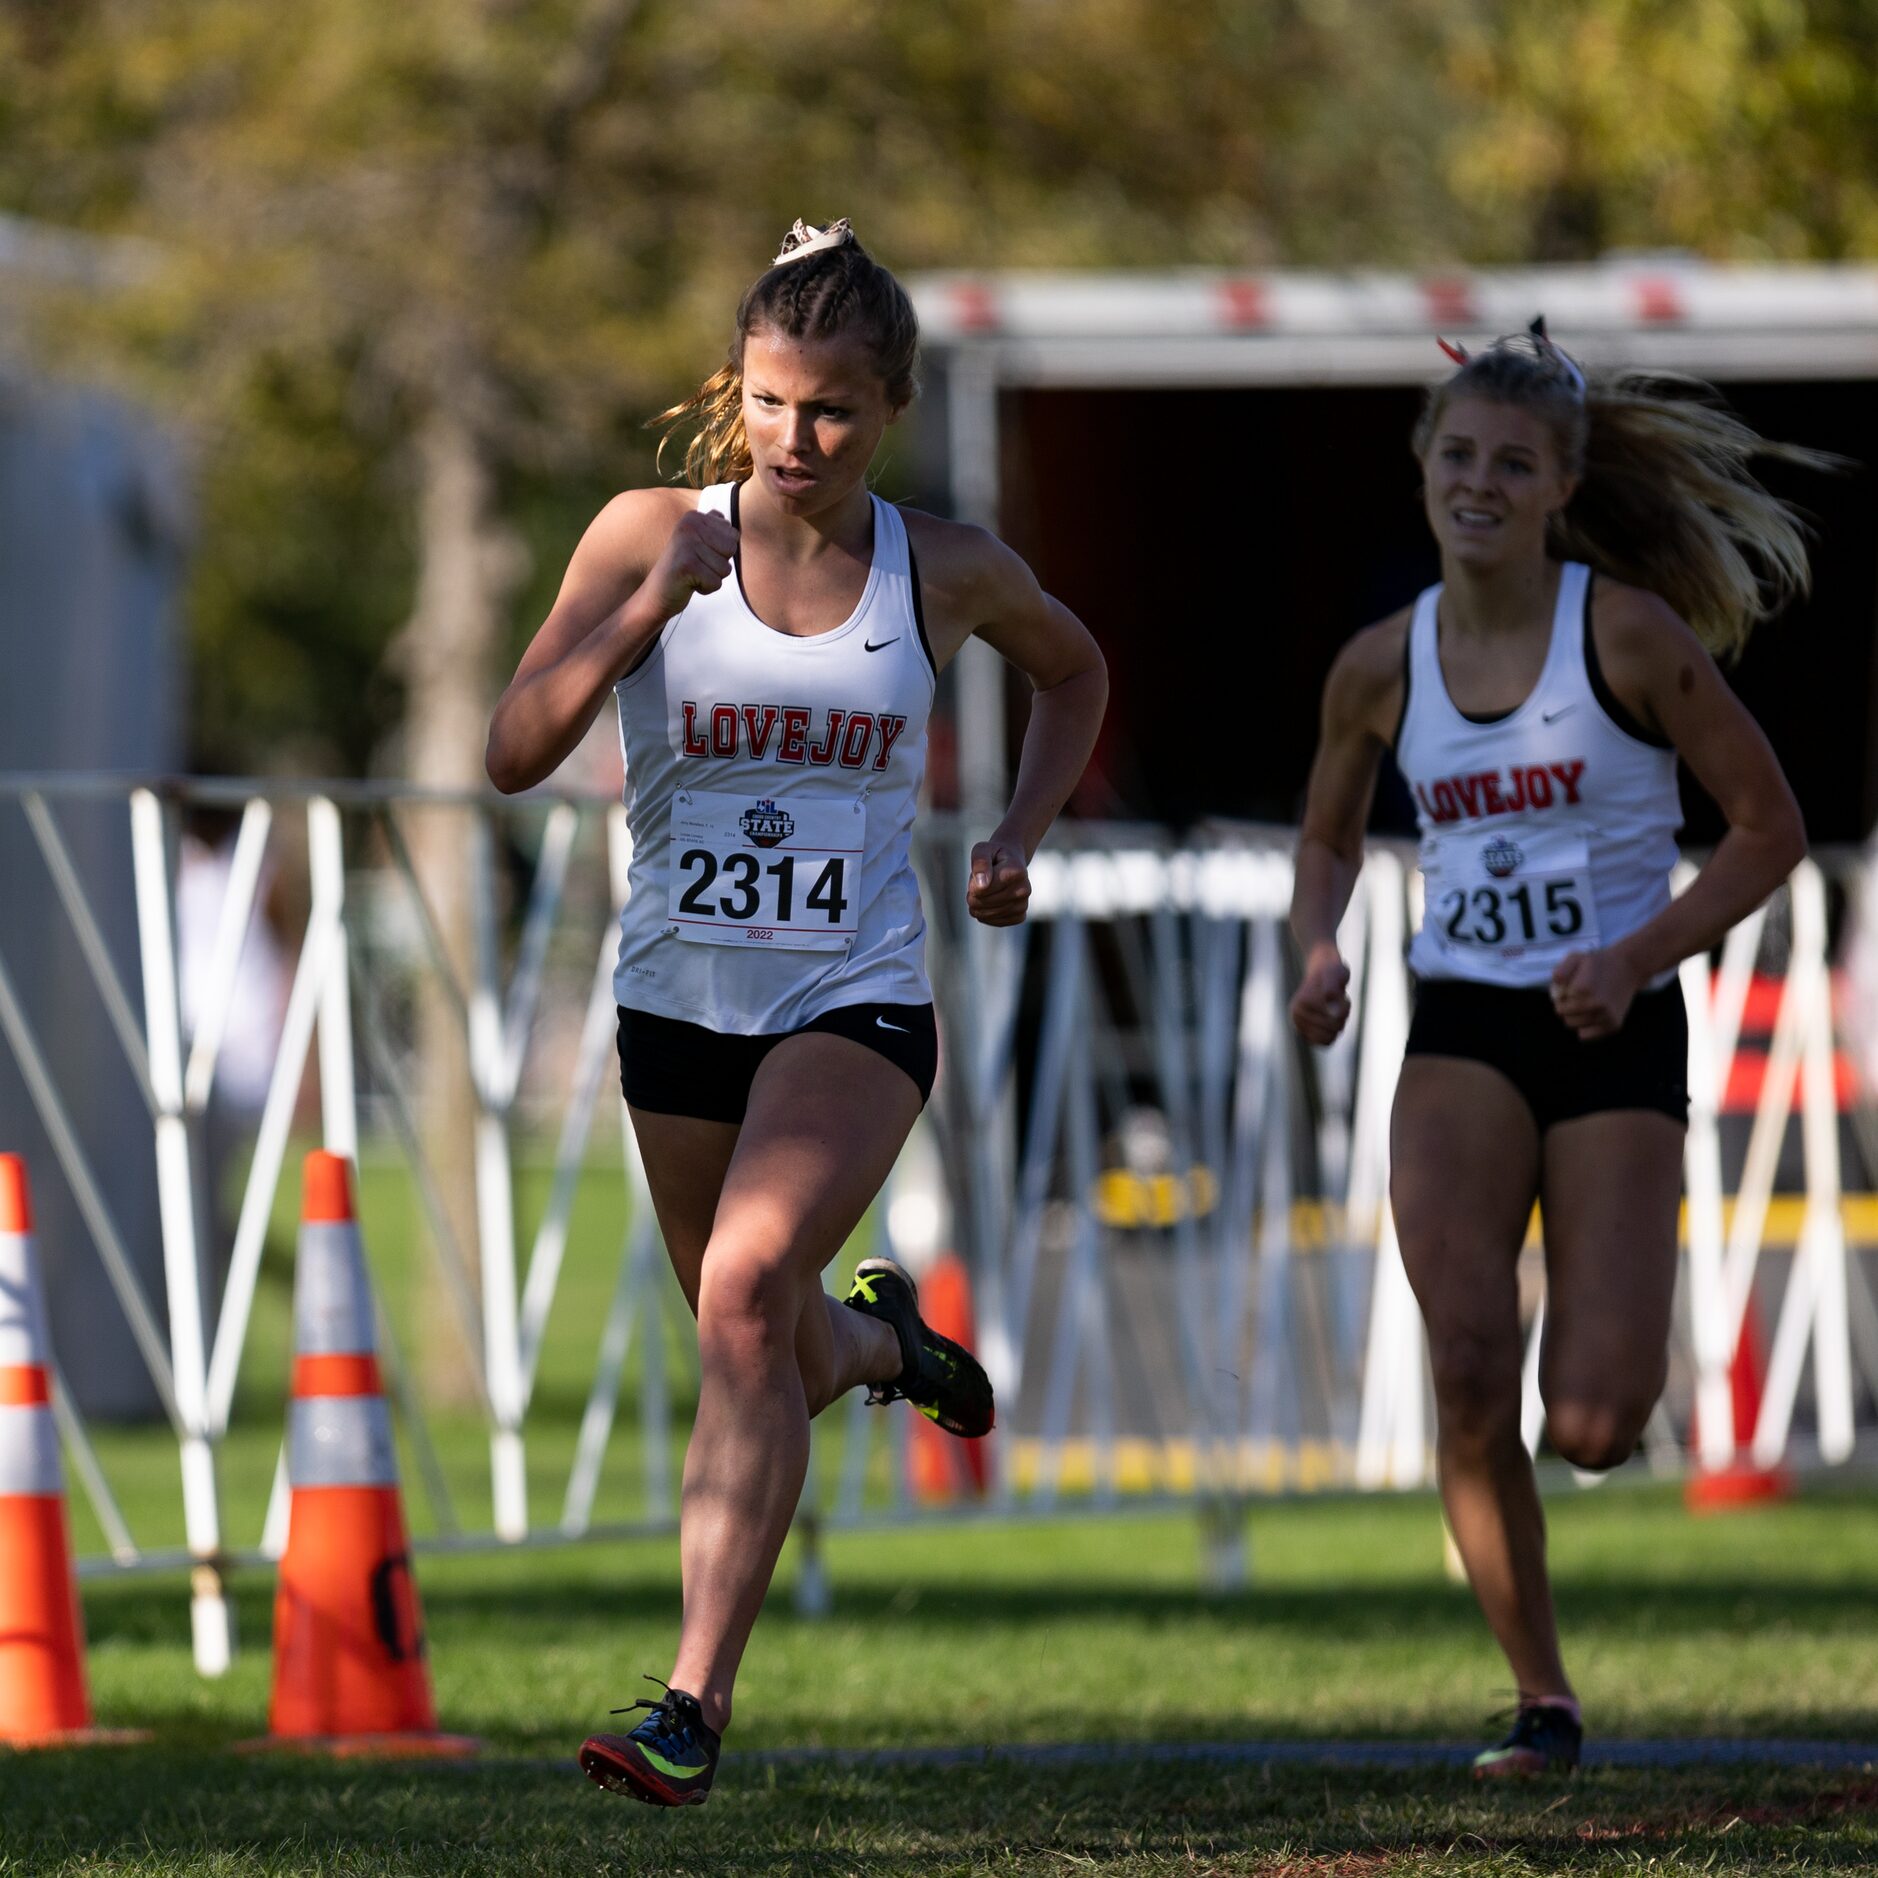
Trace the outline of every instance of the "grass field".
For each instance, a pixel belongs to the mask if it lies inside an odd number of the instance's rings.
[[[478,1873],[1184,1874],[1878,1869],[1878,1769],[1607,1769],[1521,1792],[1481,1791],[1453,1768],[1410,1772],[1154,1760],[1149,1750],[1189,1742],[1485,1741],[1508,1698],[1505,1672],[1466,1593],[1446,1580],[1433,1501],[1408,1496],[1273,1503],[1252,1515],[1252,1586],[1229,1599],[1202,1595],[1195,1521],[1170,1514],[831,1537],[825,1548],[836,1608],[819,1622],[794,1614],[791,1553],[751,1649],[719,1789],[704,1810],[666,1816],[598,1792],[572,1766],[576,1744],[668,1666],[679,1614],[675,1544],[655,1539],[491,1556],[425,1554],[418,1564],[442,1721],[485,1742],[473,1765],[328,1763],[230,1751],[266,1723],[271,1573],[236,1576],[241,1652],[230,1676],[208,1684],[190,1666],[186,1584],[179,1576],[86,1581],[92,1695],[100,1724],[153,1730],[151,1746],[0,1757],[0,1874],[146,1874],[150,1878]],[[1727,1519],[1691,1520],[1674,1489],[1619,1484],[1551,1502],[1560,1608],[1594,1736],[1878,1740],[1878,1492],[1851,1485]],[[527,1436],[531,1503],[538,1522],[556,1518],[620,1244],[619,1172],[599,1160],[583,1183]],[[279,1203],[233,1425],[219,1457],[231,1545],[255,1544],[278,1449],[287,1363],[295,1183]],[[407,1352],[439,1329],[408,1183],[394,1164],[366,1163],[360,1202],[375,1280]],[[97,1430],[100,1454],[140,1544],[181,1541],[175,1444],[158,1428]],[[472,1406],[435,1417],[436,1456],[464,1527],[489,1523],[487,1436]],[[595,1518],[634,1521],[648,1512],[644,1460],[629,1409],[603,1481]],[[984,1749],[1107,1743],[1105,1762],[976,1758]],[[689,1340],[675,1324],[664,1342],[681,1428],[693,1387]],[[523,1166],[516,1183],[524,1246],[547,1193],[546,1170]],[[437,1531],[407,1440],[403,1466],[412,1528]],[[881,1750],[967,1750],[962,1764],[863,1758]],[[96,1519],[73,1497],[80,1551],[103,1550]],[[822,1432],[824,1482],[839,1464],[840,1420]]]
[[[834,1538],[827,1548],[837,1607],[817,1623],[793,1615],[786,1566],[753,1646],[719,1790],[704,1810],[664,1816],[592,1790],[570,1766],[577,1740],[667,1663],[678,1616],[675,1552],[669,1543],[596,1544],[511,1557],[427,1557],[420,1567],[442,1718],[485,1739],[483,1762],[473,1766],[334,1765],[227,1753],[265,1717],[269,1584],[254,1573],[240,1587],[244,1655],[222,1683],[201,1683],[190,1669],[182,1586],[160,1580],[88,1584],[94,1702],[103,1723],[156,1729],[153,1747],[0,1758],[0,1873],[318,1874],[662,1872],[912,1873],[1878,1870],[1878,1771],[1606,1770],[1516,1793],[1478,1790],[1460,1773],[1154,1763],[1122,1752],[1100,1766],[996,1760],[940,1767],[797,1755],[793,1750],[1306,1739],[1483,1739],[1506,1680],[1467,1597],[1444,1579],[1433,1504],[1407,1497],[1286,1503],[1254,1515],[1254,1585],[1226,1600],[1199,1594],[1194,1525],[1174,1516]],[[1668,1489],[1568,1494],[1552,1504],[1561,1609],[1590,1723],[1602,1737],[1715,1735],[1878,1739],[1878,1496],[1824,1489],[1772,1510],[1696,1522]]]

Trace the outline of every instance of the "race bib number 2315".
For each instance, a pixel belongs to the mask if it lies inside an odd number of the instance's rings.
[[[1596,948],[1600,941],[1585,840],[1528,834],[1518,839],[1500,835],[1483,843],[1471,862],[1427,876],[1427,921],[1440,932],[1444,946],[1488,950],[1510,959],[1528,952],[1563,953]]]

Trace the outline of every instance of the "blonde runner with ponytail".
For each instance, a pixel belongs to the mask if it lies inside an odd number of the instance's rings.
[[[1723,661],[1739,656],[1754,628],[1809,592],[1806,527],[1796,510],[1762,486],[1750,467],[1757,461],[1781,461],[1823,471],[1842,468],[1841,460],[1820,451],[1761,438],[1705,381],[1675,373],[1630,370],[1590,377],[1548,337],[1541,319],[1525,335],[1506,336],[1475,356],[1444,346],[1462,368],[1430,390],[1411,442],[1417,458],[1424,458],[1449,401],[1473,395],[1529,409],[1546,421],[1565,467],[1579,480],[1571,501],[1552,523],[1549,546],[1560,561],[1584,561],[1600,574],[1656,593],[1689,623],[1710,653]]]
[[[1310,1044],[1332,1044],[1351,1021],[1350,968],[1339,947],[1379,773],[1389,755],[1416,805],[1424,911],[1408,955],[1416,991],[1390,1123],[1390,1203],[1404,1270],[1423,1314],[1436,1407],[1437,1481],[1467,1577],[1520,1694],[1509,1734],[1474,1759],[1475,1774],[1494,1779],[1564,1773],[1578,1764],[1585,1722],[1564,1661],[1546,1568],[1544,1523],[1523,1424],[1520,1258],[1535,1203],[1540,1207],[1548,1309],[1537,1379],[1551,1449],[1581,1469],[1609,1470],[1632,1455],[1664,1384],[1675,1287],[1688,1090],[1688,1033],[1678,967],[1711,948],[1784,881],[1805,853],[1805,827],[1774,752],[1715,662],[1808,586],[1803,523],[1751,473],[1757,458],[1828,466],[1820,454],[1765,442],[1697,381],[1636,373],[1589,377],[1536,324],[1472,357],[1443,344],[1459,368],[1430,393],[1413,437],[1441,580],[1346,643],[1331,670],[1295,860],[1292,922],[1302,965],[1291,1021]],[[1679,767],[1715,801],[1727,830],[1682,892],[1670,891],[1681,810]]]

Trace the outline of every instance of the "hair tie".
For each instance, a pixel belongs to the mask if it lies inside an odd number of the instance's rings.
[[[1531,321],[1528,331],[1537,348],[1557,361],[1564,371],[1579,403],[1587,399],[1587,383],[1585,375],[1577,363],[1552,340],[1547,332],[1544,316],[1540,313]]]
[[[1468,351],[1462,346],[1437,336],[1436,343],[1447,357],[1458,366],[1468,364],[1470,357]]]
[[[841,218],[820,229],[798,218],[785,238],[771,265],[776,266],[795,261],[812,254],[851,244],[856,240],[848,218]]]

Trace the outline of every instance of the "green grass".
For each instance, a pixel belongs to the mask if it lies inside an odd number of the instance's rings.
[[[1878,1775],[1755,1770],[1603,1771],[1530,1792],[1479,1792],[1459,1774],[1118,1763],[1100,1768],[989,1762],[960,1769],[763,1759],[772,1748],[1317,1738],[1480,1738],[1506,1678],[1467,1596],[1443,1577],[1434,1506],[1419,1496],[1278,1504],[1253,1515],[1254,1584],[1230,1599],[1200,1594],[1193,1522],[1174,1516],[837,1537],[826,1548],[837,1608],[819,1623],[793,1614],[788,1558],[751,1650],[720,1790],[701,1813],[665,1817],[590,1790],[567,1763],[574,1744],[668,1660],[678,1618],[675,1549],[665,1541],[588,1546],[502,1557],[425,1557],[420,1566],[442,1720],[486,1741],[481,1767],[337,1766],[222,1751],[263,1726],[269,1584],[258,1572],[237,1583],[245,1651],[228,1679],[204,1684],[190,1670],[182,1584],[155,1580],[87,1584],[93,1694],[100,1722],[156,1729],[154,1747],[0,1758],[0,1873],[321,1874],[605,1872],[1314,1872],[1878,1869]],[[1878,1737],[1878,1496],[1845,1489],[1719,1520],[1692,1520],[1672,1491],[1649,1488],[1566,1495],[1551,1504],[1560,1603],[1571,1659],[1598,1734]]]
[[[792,1610],[793,1546],[753,1642],[719,1791],[702,1812],[663,1816],[592,1790],[570,1765],[577,1741],[668,1667],[679,1616],[675,1543],[654,1539],[490,1556],[425,1554],[418,1563],[441,1719],[487,1744],[474,1766],[332,1764],[229,1750],[265,1727],[272,1573],[241,1571],[233,1581],[242,1650],[230,1676],[208,1684],[190,1666],[186,1582],[179,1576],[86,1581],[92,1701],[101,1725],[152,1729],[152,1746],[0,1757],[0,1878],[55,1872],[217,1878],[254,1874],[797,1873],[1324,1873],[1878,1869],[1878,1774],[1761,1770],[1605,1771],[1527,1791],[1480,1791],[1459,1774],[1155,1764],[1125,1755],[1101,1767],[990,1761],[946,1768],[790,1758],[788,1750],[1274,1739],[1485,1739],[1508,1680],[1469,1597],[1442,1575],[1439,1518],[1425,1495],[1274,1503],[1251,1515],[1253,1584],[1229,1599],[1201,1594],[1196,1523],[1178,1514],[834,1536],[825,1546],[836,1609],[813,1623]],[[1717,1520],[1690,1519],[1673,1489],[1617,1486],[1552,1501],[1553,1554],[1569,1657],[1598,1735],[1878,1738],[1878,1494],[1852,1486]],[[618,1169],[598,1158],[583,1181],[527,1441],[533,1518],[555,1522],[624,1230]],[[255,1544],[279,1445],[289,1338],[293,1182],[278,1205],[234,1422],[219,1455],[229,1544]],[[360,1203],[375,1278],[407,1353],[456,1334],[440,1314],[408,1183],[395,1164],[367,1160]],[[175,1445],[165,1429],[95,1430],[109,1476],[142,1545],[181,1542]],[[489,1523],[487,1432],[473,1406],[435,1416],[436,1451],[465,1526]],[[595,1518],[636,1521],[649,1509],[634,1415],[637,1351]],[[665,1334],[680,1442],[694,1384],[690,1341],[676,1321]],[[523,1164],[516,1179],[524,1249],[547,1195],[547,1170]],[[416,1532],[437,1529],[405,1442],[406,1503]],[[76,1493],[72,1519],[81,1552],[103,1549],[97,1523]],[[824,1484],[835,1478],[843,1417],[818,1432]]]
[[[173,1756],[145,1758],[130,1792],[108,1792],[69,1757],[36,1767],[28,1792],[10,1802],[0,1872],[176,1875],[353,1874],[815,1874],[817,1878],[934,1878],[946,1874],[1292,1874],[1483,1873],[1691,1871],[1739,1873],[1868,1872],[1878,1865],[1877,1786],[1859,1777],[1711,1772],[1667,1777],[1614,1771],[1583,1776],[1569,1788],[1479,1793],[1460,1776],[1328,1775],[1309,1770],[1171,1768],[1023,1770],[992,1764],[932,1776],[882,1768],[774,1768],[723,1785],[702,1811],[660,1815],[589,1789],[577,1774],[531,1765],[478,1772],[249,1763],[212,1785],[196,1765]]]

